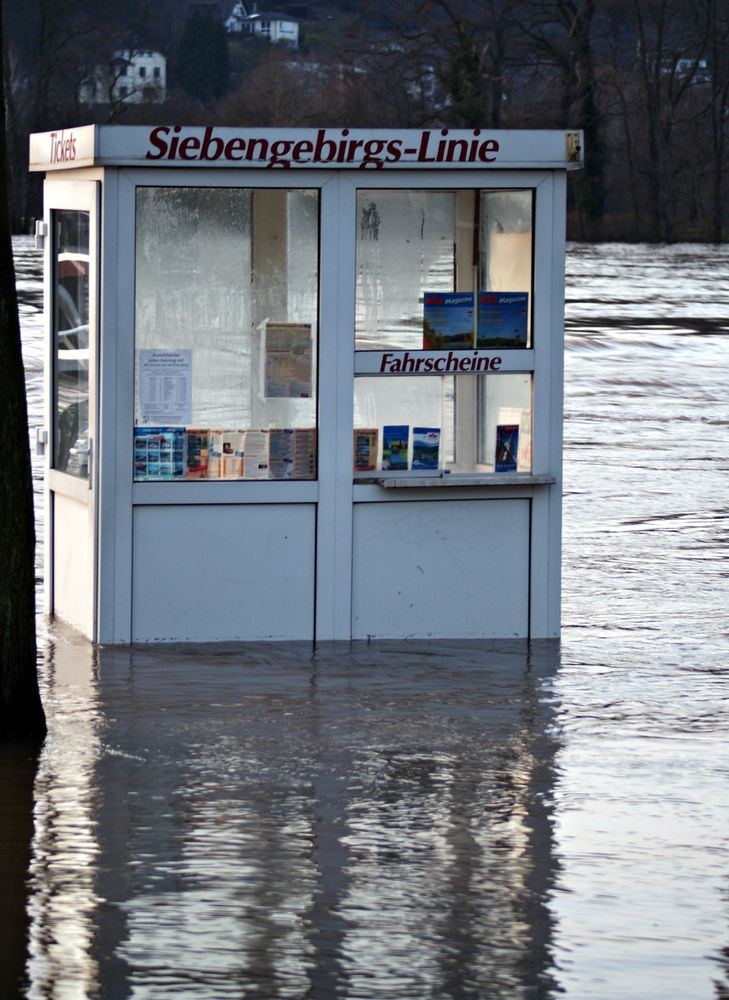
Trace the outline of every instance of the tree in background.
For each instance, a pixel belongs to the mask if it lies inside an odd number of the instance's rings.
[[[26,397],[7,201],[4,77],[0,71],[0,426],[3,443],[3,468],[0,478],[0,564],[4,578],[0,593],[0,739],[40,739],[45,735],[46,725],[38,687],[35,621],[35,538]],[[2,36],[2,11],[0,7],[0,40]],[[0,45],[0,70],[2,61]]]
[[[175,84],[190,96],[205,104],[224,95],[230,86],[230,67],[226,32],[223,24],[208,14],[195,11],[186,21],[176,51],[173,66]]]

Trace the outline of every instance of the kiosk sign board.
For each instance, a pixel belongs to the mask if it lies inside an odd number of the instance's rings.
[[[167,125],[150,128],[135,126],[89,126],[30,135],[30,170],[42,171],[77,168],[86,165],[193,166],[264,169],[310,169],[315,168],[377,170],[408,169],[433,170],[536,168],[569,169],[581,166],[580,134],[549,131],[505,131],[436,129],[424,130],[330,129],[290,130]]]

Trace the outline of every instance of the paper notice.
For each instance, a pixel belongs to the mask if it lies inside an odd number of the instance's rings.
[[[166,424],[189,425],[192,421],[192,349],[172,351],[143,349],[139,351],[139,368],[141,424]]]

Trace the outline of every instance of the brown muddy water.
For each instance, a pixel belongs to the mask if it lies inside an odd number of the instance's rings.
[[[572,246],[568,258],[563,640],[556,643],[392,643],[317,650],[291,645],[99,649],[42,621],[43,692],[51,730],[37,765],[2,750],[3,997],[48,1000],[283,998],[585,998],[724,1000],[729,996],[729,582],[729,247]],[[27,240],[16,242],[32,432],[41,421],[41,263]]]

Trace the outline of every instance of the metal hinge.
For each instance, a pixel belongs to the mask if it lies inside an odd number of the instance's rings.
[[[44,249],[45,244],[45,240],[48,234],[48,228],[47,223],[43,220],[36,220],[35,225],[35,248],[39,250]]]

